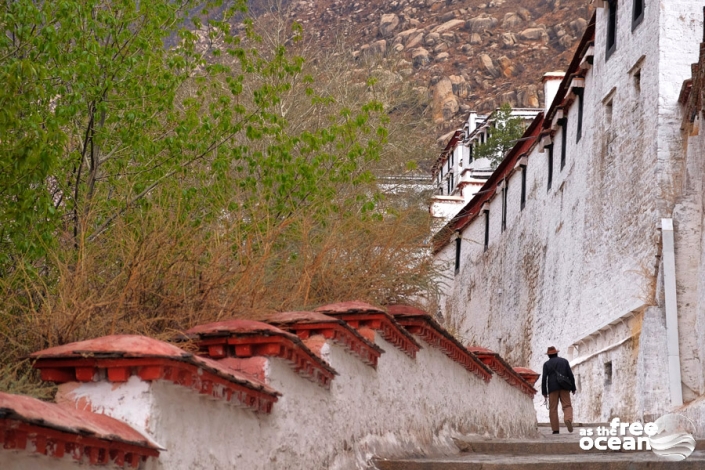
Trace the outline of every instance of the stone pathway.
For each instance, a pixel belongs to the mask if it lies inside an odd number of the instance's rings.
[[[497,470],[501,469],[554,470],[620,470],[663,469],[692,470],[705,468],[705,441],[698,441],[695,452],[682,462],[670,462],[649,451],[584,451],[579,447],[580,426],[576,426],[572,435],[562,426],[560,435],[553,435],[549,427],[539,426],[539,437],[532,439],[484,439],[456,441],[462,452],[458,455],[435,458],[390,460],[380,460],[376,462],[378,470]],[[601,424],[589,424],[584,427],[595,427]]]

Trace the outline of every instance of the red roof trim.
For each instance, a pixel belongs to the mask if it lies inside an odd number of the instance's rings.
[[[385,351],[375,344],[369,341],[349,325],[338,319],[315,312],[285,312],[268,317],[267,322],[291,331],[304,341],[315,335],[320,335],[339,344],[366,364],[376,369],[379,357]]]
[[[201,325],[186,332],[194,338],[199,347],[199,352],[213,359],[221,359],[225,357],[242,358],[257,356],[279,357],[287,361],[298,374],[329,389],[330,384],[337,372],[324,361],[312,352],[297,336],[265,323],[245,320],[232,320],[215,324]]]
[[[541,126],[543,122],[543,113],[539,113],[526,130],[518,143],[509,152],[478,192],[458,214],[455,218],[448,222],[433,238],[433,250],[435,254],[449,242],[452,234],[456,231],[461,230],[468,226],[479,213],[483,204],[491,199],[495,192],[497,184],[512,173],[518,159],[525,154],[528,154],[536,143],[541,132]]]
[[[402,326],[397,323],[393,316],[387,313],[383,309],[358,301],[352,301],[325,305],[314,310],[337,317],[348,323],[353,328],[357,329],[365,327],[378,331],[383,338],[401,350],[411,358],[414,359],[416,354],[421,347],[411,334],[405,330]]]
[[[32,354],[35,359],[34,367],[41,370],[42,380],[60,383],[77,381],[86,382],[105,380],[112,382],[125,382],[132,376],[137,376],[146,381],[165,380],[194,389],[200,393],[228,401],[234,400],[257,411],[269,413],[280,393],[247,375],[223,365],[209,358],[195,356],[174,346],[154,339],[137,336],[119,335],[99,338],[49,349]],[[153,350],[167,355],[147,355]]]
[[[389,306],[389,312],[394,315],[396,320],[411,333],[420,337],[428,344],[439,349],[452,360],[462,365],[465,369],[474,374],[486,382],[490,381],[492,373],[477,357],[470,352],[427,313],[414,307],[399,305]]]
[[[518,374],[531,385],[533,386],[539,378],[540,374],[528,368],[520,367],[513,367],[514,371]]]
[[[485,348],[479,347],[468,347],[467,349],[475,354],[480,360],[512,386],[517,388],[529,396],[533,397],[537,392],[530,384],[507,363],[499,354]]]
[[[97,464],[113,462],[121,466],[128,462],[134,468],[149,457],[158,457],[160,449],[140,433],[123,422],[107,416],[70,408],[42,401],[29,397],[0,393],[0,443],[5,449],[26,450],[28,442],[32,444],[35,451],[41,454],[60,458],[68,453],[80,461],[86,455],[90,464]]]

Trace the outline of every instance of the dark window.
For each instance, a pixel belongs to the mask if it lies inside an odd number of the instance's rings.
[[[507,203],[508,185],[508,181],[505,180],[505,183],[502,190],[502,211],[501,230],[503,233],[506,229],[507,215]]]
[[[484,247],[484,251],[487,251],[489,243],[490,218],[490,214],[489,210],[485,210],[485,226]]]
[[[458,273],[460,268],[460,264],[461,242],[461,238],[458,234],[458,237],[456,238],[456,242],[455,263],[455,271],[454,271],[457,276]]]
[[[521,170],[521,201],[520,206],[521,210],[523,210],[525,206],[526,200],[526,189],[527,177],[526,172],[527,174],[527,167],[522,165]]]
[[[643,21],[644,13],[644,6],[645,0],[634,0],[633,8],[633,12],[632,31],[634,31],[639,24]]]
[[[447,179],[447,195],[450,195],[451,193],[451,176],[453,175],[449,175],[449,177]]]
[[[605,382],[604,380],[605,385],[611,385],[612,383],[613,369],[612,365],[612,361],[611,361],[604,363],[604,376]]]
[[[559,120],[559,124],[561,127],[561,161],[560,165],[561,171],[564,167],[566,162],[567,148],[567,118],[562,118],[564,119]]]
[[[635,94],[640,94],[641,90],[641,70],[639,70],[634,73],[633,78],[634,76],[634,86]]]
[[[547,189],[550,190],[552,185],[553,171],[553,144],[549,145],[544,148],[548,151],[548,178]]]
[[[575,88],[574,92],[578,98],[578,112],[577,133],[576,142],[580,141],[582,134],[583,110],[583,102],[584,88]]]
[[[613,100],[610,100],[605,106],[605,122],[607,127],[611,127],[612,123],[613,115]]]
[[[473,160],[473,155],[474,145],[470,145],[469,148],[469,156],[468,163],[472,162]]]
[[[606,61],[616,49],[617,16],[617,8],[618,4],[617,0],[608,0],[608,20],[607,27],[606,50]]]

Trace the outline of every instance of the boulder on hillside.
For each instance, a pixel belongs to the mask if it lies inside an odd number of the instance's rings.
[[[472,18],[466,22],[465,27],[472,33],[481,33],[488,30],[493,29],[497,25],[498,21],[497,19],[493,17],[486,14],[482,14],[482,15]]]
[[[566,50],[572,47],[573,44],[575,40],[571,35],[565,34],[558,39],[558,45],[561,50]]]
[[[452,19],[437,27],[433,30],[435,33],[442,34],[444,33],[460,27],[464,25],[465,21],[461,19]]]
[[[506,29],[513,28],[523,23],[522,18],[516,13],[508,12],[505,16],[502,23],[502,27]]]
[[[453,93],[457,96],[461,98],[466,98],[469,92],[469,86],[464,77],[456,75],[451,75],[449,78],[452,84]]]
[[[479,57],[482,64],[486,71],[494,78],[498,78],[501,74],[499,70],[495,66],[491,58],[486,54],[481,54]]]
[[[587,21],[583,18],[579,18],[570,22],[569,26],[573,32],[573,36],[580,38],[584,33],[586,29],[587,25]]]
[[[517,12],[517,15],[522,19],[527,22],[531,21],[531,13],[526,8],[522,7],[520,7]]]
[[[447,22],[455,18],[456,16],[456,12],[454,11],[450,11],[443,14],[439,17],[439,21],[443,23]]]
[[[369,49],[366,50],[369,54],[381,56],[385,55],[387,50],[387,45],[386,40],[382,39],[383,40],[376,41],[369,44]]]
[[[453,93],[452,83],[448,77],[444,77],[434,86],[432,106],[434,123],[439,124],[450,120],[459,112],[459,105],[457,97]]]
[[[439,43],[440,39],[440,34],[433,32],[431,32],[425,36],[424,41],[425,45],[429,46],[433,46]]]
[[[429,64],[431,60],[429,51],[422,47],[417,47],[412,53],[412,62],[415,67],[420,67]]]
[[[499,58],[498,57],[497,61],[502,74],[505,78],[510,78],[518,73],[517,67],[515,67],[512,61],[506,56],[503,56]]]
[[[517,90],[517,106],[522,107],[538,108],[540,105],[538,93],[538,89],[536,85],[529,85],[522,87]]]
[[[396,44],[400,43],[405,44],[409,37],[418,31],[417,28],[412,28],[401,32],[396,35],[393,40],[393,43]]]
[[[399,24],[399,17],[393,13],[388,14],[383,14],[380,21],[379,26],[379,32],[382,37],[390,37]]]
[[[482,39],[479,33],[472,33],[470,39],[469,43],[473,45],[477,45],[482,43]]]
[[[434,59],[437,62],[442,62],[448,60],[449,56],[449,53],[447,52],[440,52],[442,53],[437,54]]]
[[[540,27],[531,27],[533,28],[528,28],[524,30],[519,33],[519,38],[530,41],[539,41],[548,42],[548,35],[545,29]]]
[[[422,32],[418,32],[411,35],[410,35],[408,40],[405,45],[406,49],[412,49],[422,44],[424,38],[424,34]]]
[[[516,38],[513,33],[509,32],[505,32],[507,33],[502,33],[500,36],[500,43],[504,48],[508,48],[514,46],[517,42]]]

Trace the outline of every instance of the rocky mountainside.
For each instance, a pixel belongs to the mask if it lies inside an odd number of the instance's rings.
[[[361,1],[339,0],[304,0],[288,4],[288,17],[301,23],[322,47],[339,47],[342,41],[351,50],[350,61],[359,63],[370,58],[382,59],[407,80],[412,81],[419,92],[428,94],[431,101],[431,117],[439,133],[457,128],[469,111],[487,112],[507,102],[514,107],[537,107],[543,105],[541,78],[546,71],[565,70],[593,10],[588,0],[462,0],[367,0]]]

